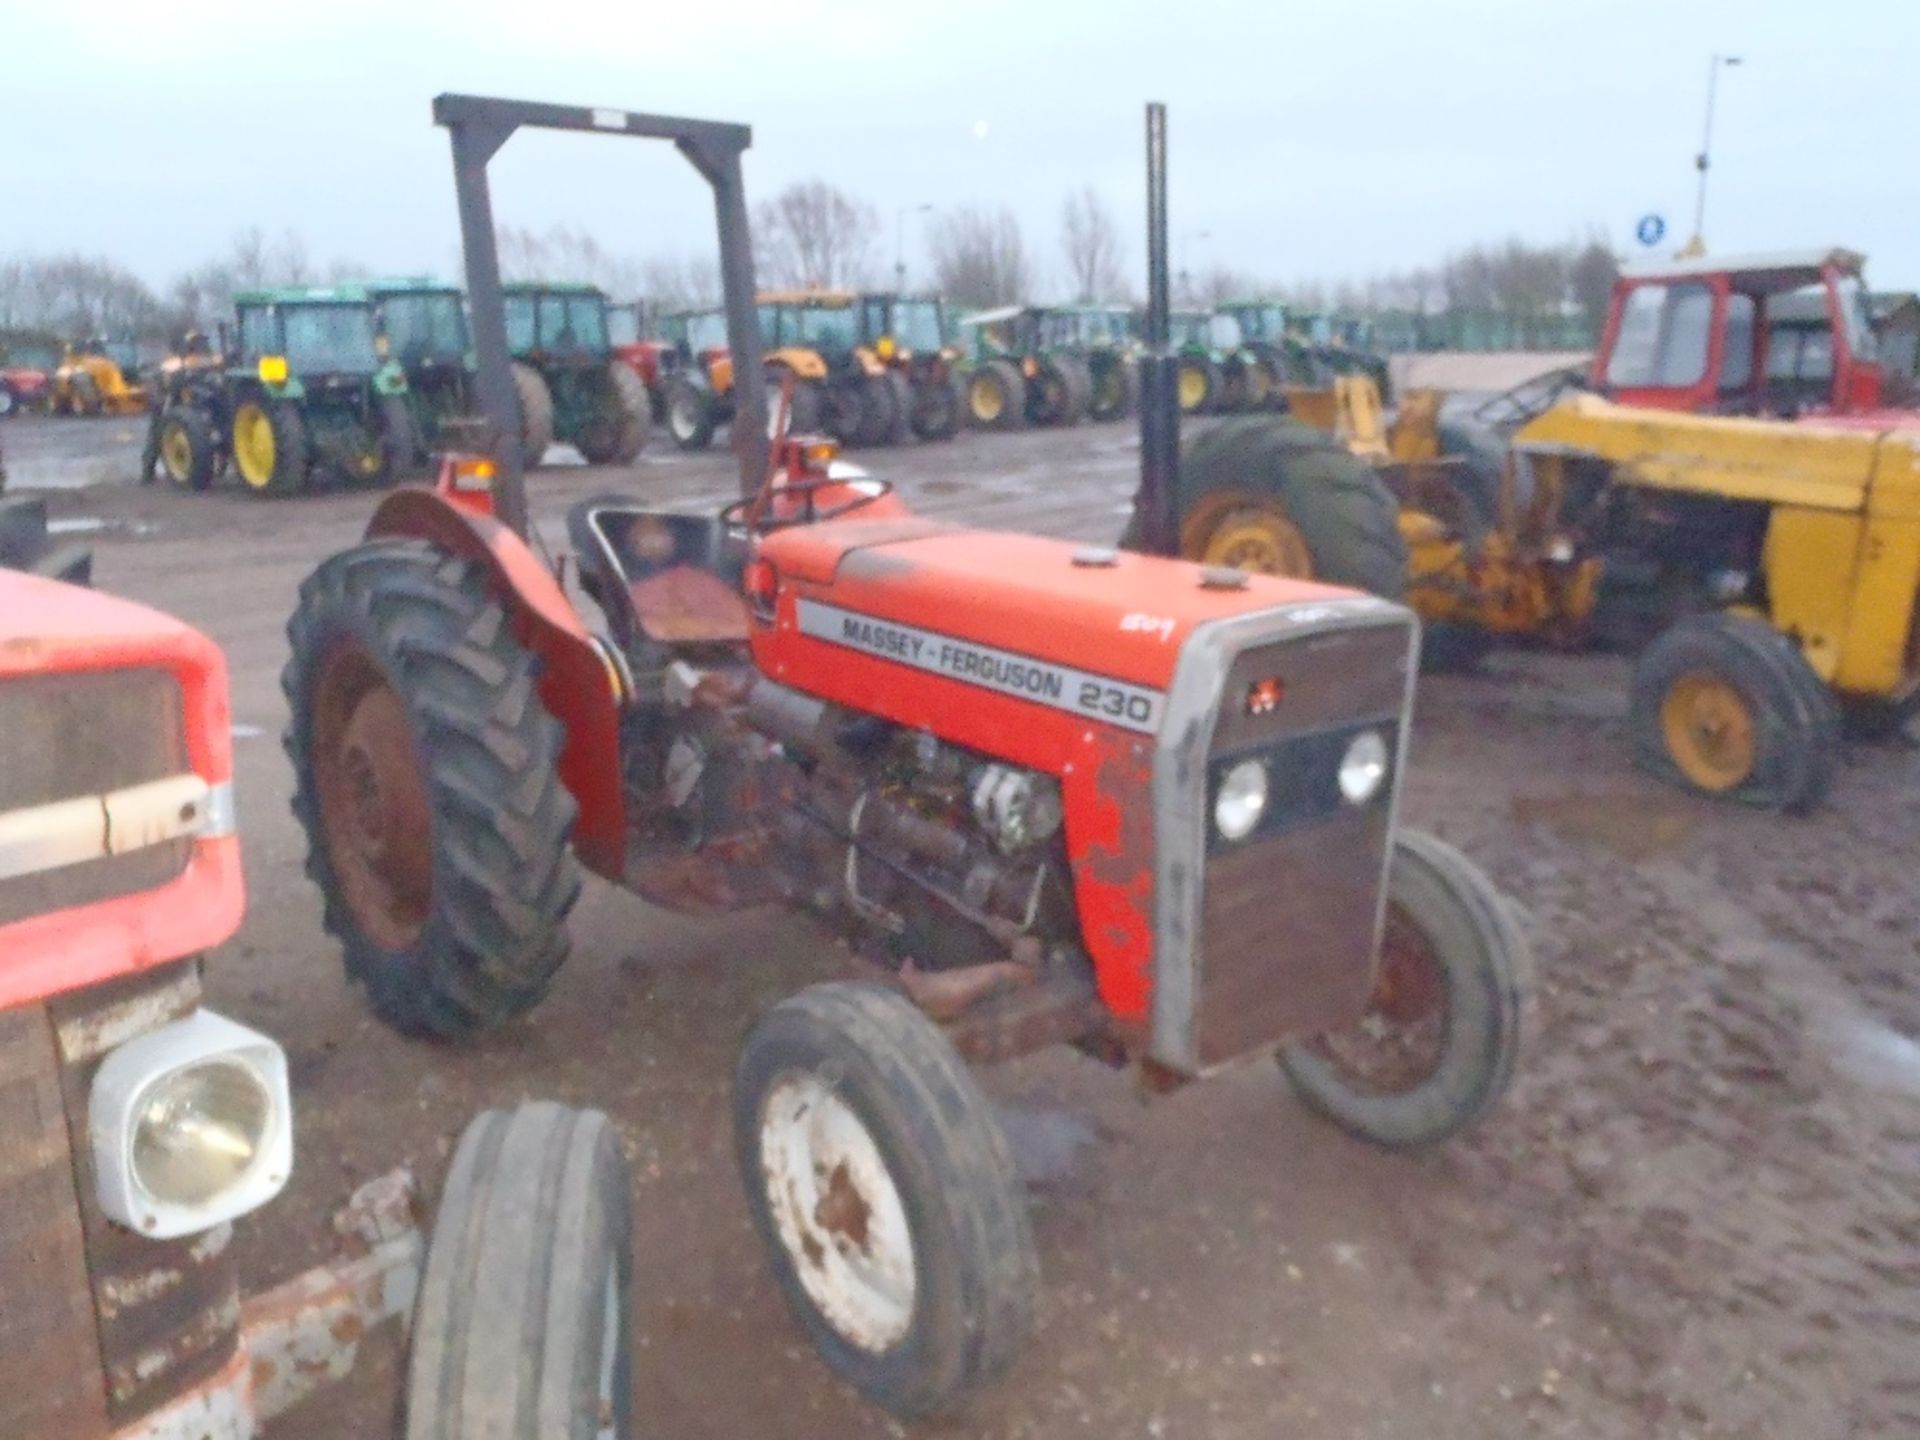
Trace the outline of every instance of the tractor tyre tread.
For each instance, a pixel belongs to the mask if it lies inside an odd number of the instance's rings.
[[[185,433],[190,457],[188,472],[184,475],[175,475],[162,458],[161,467],[175,486],[196,491],[204,491],[212,485],[218,458],[218,447],[212,418],[196,406],[178,406],[164,411],[155,422],[155,431],[163,458],[165,437],[170,427],[177,427]]]
[[[686,374],[672,374],[662,384],[662,407],[664,422],[674,445],[683,452],[701,452],[710,446],[716,426],[713,398],[706,388]]]
[[[605,388],[598,401],[599,410],[575,441],[587,463],[598,465],[630,465],[639,454],[648,438],[652,422],[651,403],[644,382],[628,363],[616,358],[608,361],[604,371]]]
[[[997,415],[991,420],[977,418],[969,402],[967,408],[968,424],[980,429],[1006,431],[1022,428],[1027,422],[1027,384],[1018,367],[1005,359],[995,359],[980,365],[968,381],[968,390],[983,377],[991,377],[991,383],[999,390],[1003,404]]]
[[[523,362],[513,361],[511,371],[516,394],[523,468],[528,471],[539,468],[554,438],[554,405],[551,391],[546,381],[537,369]]]

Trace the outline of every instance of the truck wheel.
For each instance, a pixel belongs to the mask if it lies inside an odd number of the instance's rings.
[[[1222,391],[1222,375],[1211,360],[1193,357],[1179,359],[1177,372],[1176,393],[1181,414],[1192,415],[1207,413],[1216,407]]]
[[[412,1322],[406,1386],[406,1440],[468,1440],[482,1434],[502,1440],[628,1440],[632,1435],[630,1177],[611,1124],[605,1114],[531,1102],[512,1112],[486,1111],[469,1124],[457,1148],[431,1236]]]
[[[1374,994],[1362,1019],[1348,1030],[1282,1046],[1279,1061],[1306,1103],[1356,1137],[1393,1148],[1428,1145],[1449,1138],[1481,1120],[1504,1094],[1516,1066],[1533,973],[1530,953],[1502,898],[1482,872],[1457,850],[1424,833],[1402,830],[1396,839],[1388,876],[1387,908]]]
[[[363,985],[374,1013],[401,1032],[459,1038],[498,1027],[542,998],[569,949],[564,922],[579,893],[579,870],[569,842],[576,807],[555,768],[565,735],[536,694],[537,662],[515,639],[505,611],[488,593],[478,567],[422,541],[374,540],[326,560],[304,583],[287,630],[291,653],[281,679],[291,712],[284,742],[295,771],[294,812],[308,835],[307,872],[323,893],[325,928],[342,942],[348,975]]]
[[[959,429],[963,407],[962,390],[956,378],[951,373],[943,375],[926,375],[912,391],[911,429],[920,440],[931,442],[951,440]]]
[[[211,419],[200,410],[176,407],[157,420],[157,456],[160,467],[174,486],[195,491],[205,491],[213,481],[217,450]]]
[[[989,430],[1009,430],[1021,428],[1026,422],[1026,382],[1017,367],[1004,360],[992,360],[976,368],[966,381],[966,408],[969,421],[974,427]]]
[[[676,374],[669,377],[663,385],[663,405],[667,430],[675,446],[683,452],[703,451],[710,445],[715,428],[715,418],[709,394],[685,375]]]
[[[233,412],[229,450],[243,483],[256,494],[286,495],[304,488],[307,479],[308,445],[305,424],[298,410],[291,404],[258,398],[242,401]]]
[[[1651,643],[1635,666],[1629,722],[1637,760],[1654,775],[1708,795],[1786,812],[1803,812],[1820,803],[1831,783],[1842,745],[1841,713],[1829,689],[1811,669],[1798,645],[1763,621],[1750,617],[1715,613],[1688,617],[1668,628]]]
[[[513,362],[511,367],[516,393],[523,467],[527,471],[539,468],[549,447],[553,444],[554,418],[552,394],[545,380],[537,370],[521,362]]]
[[[1407,547],[1398,527],[1398,503],[1371,467],[1317,431],[1284,418],[1268,416],[1229,420],[1196,439],[1182,456],[1177,493],[1181,554],[1188,559],[1261,573],[1325,580],[1399,601],[1406,590]],[[1137,546],[1140,526],[1136,517],[1121,540],[1124,546]]]
[[[642,449],[651,426],[651,408],[644,383],[625,361],[609,361],[593,414],[575,441],[584,458],[591,464],[630,465]]]
[[[966,1066],[938,1028],[900,993],[872,984],[817,984],[776,1006],[749,1033],[733,1092],[736,1147],[752,1215],[793,1314],[828,1367],[880,1407],[906,1419],[951,1410],[1005,1375],[1024,1346],[1034,1319],[1038,1263],[1013,1161],[991,1107]]]

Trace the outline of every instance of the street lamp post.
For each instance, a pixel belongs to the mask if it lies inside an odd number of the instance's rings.
[[[1742,63],[1741,57],[1715,53],[1710,57],[1702,148],[1695,159],[1698,176],[1695,223],[1688,251],[1695,254],[1704,253],[1704,216],[1711,159],[1710,155],[1718,74],[1723,67],[1735,67]]]
[[[906,286],[906,267],[904,243],[904,229],[905,219],[909,213],[922,214],[931,212],[935,207],[931,202],[899,206],[896,213],[896,263],[895,268],[896,292],[904,293]]]

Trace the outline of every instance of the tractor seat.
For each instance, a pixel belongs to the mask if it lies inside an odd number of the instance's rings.
[[[729,533],[718,517],[671,514],[639,508],[620,498],[604,497],[577,504],[569,513],[568,527],[579,561],[582,585],[602,609],[617,641],[630,653],[642,646],[692,646],[743,643],[749,636],[749,611],[740,587],[746,556],[745,537]]]

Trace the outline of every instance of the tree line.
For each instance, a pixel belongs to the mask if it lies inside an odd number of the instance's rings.
[[[1515,239],[1460,251],[1435,265],[1329,284],[1223,266],[1176,274],[1174,303],[1205,308],[1231,298],[1271,297],[1298,307],[1359,315],[1484,316],[1504,321],[1517,338],[1570,319],[1592,331],[1604,317],[1617,259],[1600,238],[1542,244]],[[229,313],[237,290],[342,281],[368,274],[366,266],[342,258],[318,264],[297,233],[268,236],[256,227],[236,233],[223,255],[182,273],[158,290],[113,259],[72,253],[0,259],[0,334],[65,339],[104,335],[168,341],[188,329],[208,331]],[[932,212],[924,226],[924,253],[933,288],[962,310],[1025,302],[1046,293],[1065,301],[1135,303],[1139,297],[1121,227],[1092,186],[1067,193],[1059,211],[1053,276],[1009,207],[965,203]],[[793,184],[758,205],[751,216],[757,269],[763,284],[776,288],[888,288],[897,279],[887,229],[877,208],[820,178]],[[643,298],[664,310],[704,307],[719,302],[718,267],[712,260],[669,256],[637,257],[609,250],[583,229],[503,225],[497,233],[502,270],[507,279],[565,279],[596,283],[617,299]]]

